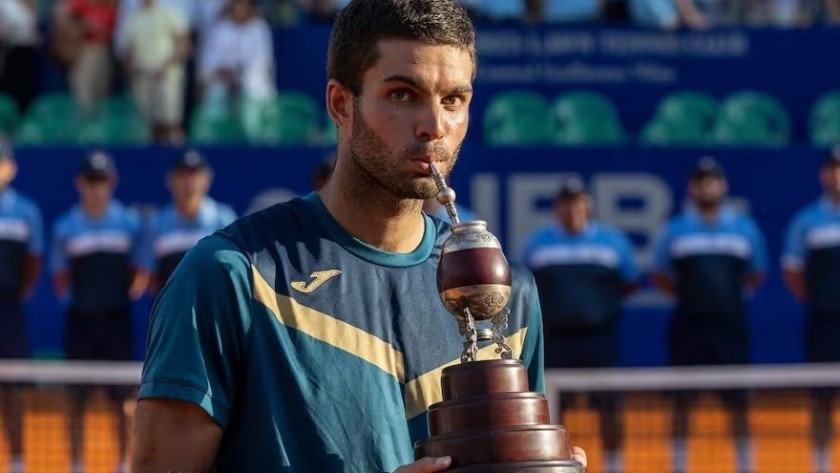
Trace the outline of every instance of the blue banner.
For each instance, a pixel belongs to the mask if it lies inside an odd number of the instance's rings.
[[[451,179],[460,201],[472,207],[499,237],[513,258],[531,230],[551,220],[550,202],[561,175],[578,174],[589,184],[595,198],[598,217],[627,231],[634,241],[638,261],[644,269],[650,264],[652,241],[670,217],[681,210],[685,196],[685,182],[695,161],[705,153],[698,151],[672,151],[641,149],[591,150],[525,149],[490,149],[467,144]],[[787,149],[770,151],[736,151],[714,152],[728,172],[733,199],[753,214],[767,239],[771,263],[767,283],[756,293],[751,313],[752,359],[758,363],[802,361],[802,310],[782,285],[778,262],[785,228],[795,211],[820,196],[817,173],[822,153],[811,149]],[[216,172],[212,197],[230,203],[240,215],[309,191],[312,171],[333,150],[314,148],[212,148],[205,151]],[[76,166],[84,150],[72,148],[22,149],[18,152],[20,173],[13,186],[39,202],[48,232],[59,215],[77,201],[72,181]],[[669,303],[648,287],[630,301],[622,324],[624,365],[659,365],[665,363],[666,330],[670,314]],[[121,179],[115,196],[125,203],[145,207],[162,205],[169,200],[163,180],[169,163],[177,151],[165,148],[113,150]],[[28,308],[33,347],[40,352],[61,350],[63,343],[63,314],[45,273]],[[141,357],[149,301],[144,301],[137,307],[137,357]]]
[[[805,138],[809,111],[817,98],[827,91],[840,88],[840,61],[834,60],[840,39],[840,28],[785,30],[716,29],[706,32],[667,33],[638,29],[605,29],[554,27],[482,27],[477,31],[478,67],[472,113],[480,118],[488,101],[495,93],[512,89],[525,89],[538,92],[550,100],[562,93],[581,89],[598,91],[608,96],[616,104],[625,127],[634,135],[650,120],[660,99],[668,93],[681,90],[701,91],[721,99],[727,94],[744,89],[761,91],[779,99],[790,114],[794,137]],[[302,90],[323,101],[326,80],[325,63],[329,34],[328,26],[275,29],[275,43],[279,86],[283,88]],[[469,137],[481,141],[481,126],[472,126]]]

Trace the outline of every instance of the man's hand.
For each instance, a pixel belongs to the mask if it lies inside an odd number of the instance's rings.
[[[451,465],[451,457],[425,457],[418,461],[411,464],[400,467],[393,473],[432,473],[444,471]]]
[[[399,468],[393,473],[432,473],[444,471],[451,465],[451,457],[426,457],[416,462]],[[582,448],[575,446],[572,452],[573,459],[581,464],[583,467],[587,467],[587,458],[585,452]]]

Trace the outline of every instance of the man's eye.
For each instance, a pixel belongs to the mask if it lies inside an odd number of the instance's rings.
[[[448,96],[450,97],[445,97],[443,100],[443,104],[449,106],[460,106],[463,102],[463,98],[459,96]]]
[[[395,101],[402,102],[410,100],[411,96],[410,92],[404,89],[394,90],[390,95],[390,98]]]

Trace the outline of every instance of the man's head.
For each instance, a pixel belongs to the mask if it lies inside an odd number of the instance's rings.
[[[79,193],[82,205],[87,208],[96,209],[103,209],[108,205],[117,183],[117,177],[116,168],[112,159],[107,153],[97,151],[87,155],[80,163],[75,181],[76,188]]]
[[[231,0],[229,4],[231,19],[237,23],[244,23],[251,19],[254,13],[254,6],[252,0]]]
[[[436,190],[427,165],[434,160],[444,174],[448,174],[454,164],[468,127],[468,106],[472,96],[472,81],[475,75],[475,33],[469,18],[463,8],[451,0],[353,0],[341,13],[335,23],[329,49],[327,103],[328,109],[339,130],[339,153],[337,170],[357,184],[378,186],[399,199],[423,199],[433,196]]]
[[[167,186],[176,205],[181,205],[191,203],[199,203],[206,195],[212,182],[213,173],[205,157],[199,152],[190,150],[175,159],[167,176]]]
[[[689,195],[691,199],[700,210],[717,208],[723,203],[728,191],[728,186],[724,170],[713,158],[708,157],[704,157],[696,165],[691,175],[689,182]]]
[[[18,171],[13,149],[6,143],[0,141],[0,191],[6,189],[16,176]]]
[[[827,157],[823,161],[820,173],[820,180],[824,191],[827,196],[834,200],[840,200],[840,146],[831,151]]]
[[[582,181],[576,178],[570,178],[563,181],[560,186],[555,197],[555,216],[565,230],[571,233],[579,233],[584,231],[590,220],[591,214],[591,200]]]

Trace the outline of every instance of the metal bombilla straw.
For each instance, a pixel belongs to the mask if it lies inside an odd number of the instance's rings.
[[[453,225],[460,223],[456,208],[454,204],[456,196],[454,189],[453,189],[446,184],[445,179],[437,167],[434,162],[429,163],[433,178],[438,189],[438,194],[436,195],[436,199],[440,204],[444,206]]]
[[[453,226],[457,225],[461,223],[455,205],[456,193],[453,188],[448,186],[443,175],[433,161],[429,165],[435,183],[438,189],[436,199],[440,204],[444,206]],[[474,327],[474,322],[469,314],[465,318],[468,324],[475,332],[475,339],[472,346],[469,351],[475,352],[475,348],[474,343],[478,341],[494,340],[493,330],[488,328],[478,329]]]

